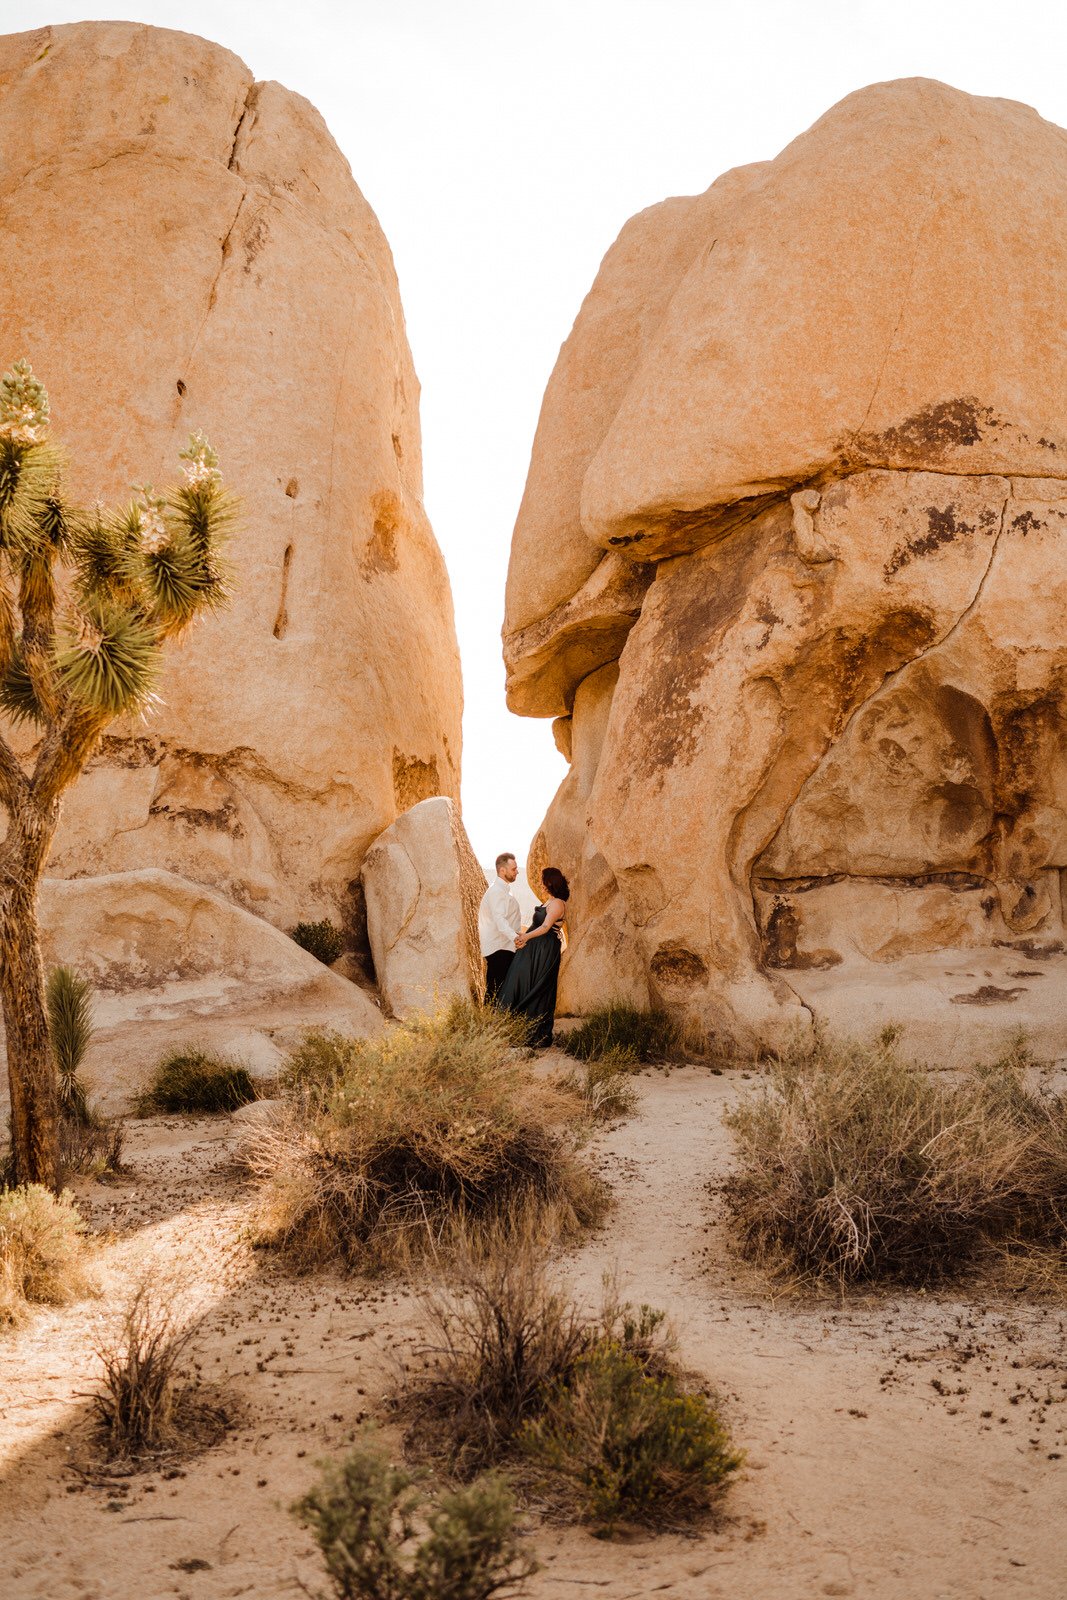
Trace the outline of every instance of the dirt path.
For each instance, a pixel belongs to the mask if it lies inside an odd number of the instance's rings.
[[[596,1300],[602,1273],[617,1267],[630,1297],[668,1308],[681,1334],[681,1357],[717,1385],[749,1461],[718,1527],[700,1534],[604,1544],[579,1530],[532,1527],[543,1568],[528,1593],[543,1600],[598,1595],[615,1600],[661,1593],[675,1600],[800,1600],[825,1594],[891,1600],[1062,1600],[1067,1566],[1067,1315],[1062,1308],[917,1296],[814,1309],[769,1297],[760,1278],[730,1258],[704,1187],[723,1173],[729,1150],[720,1111],[749,1083],[690,1068],[642,1077],[638,1114],[598,1140],[598,1156],[618,1198],[609,1226],[560,1265],[580,1295]],[[0,1540],[10,1600],[214,1600],[246,1594],[265,1600],[321,1589],[321,1568],[310,1541],[286,1510],[312,1479],[316,1459],[341,1452],[417,1341],[416,1304],[408,1289],[332,1279],[293,1280],[242,1237],[248,1202],[232,1158],[237,1132],[229,1122],[169,1119],[133,1124],[128,1151],[136,1176],[120,1186],[84,1186],[94,1225],[105,1230],[99,1299],[37,1317],[23,1331],[0,1339]],[[195,1350],[205,1378],[227,1385],[238,1419],[224,1443],[178,1468],[115,1482],[77,1472],[97,1331],[149,1265],[172,1272],[188,1305],[207,1313]]]

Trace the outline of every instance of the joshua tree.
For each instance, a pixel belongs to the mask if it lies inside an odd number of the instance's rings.
[[[0,733],[0,800],[7,813],[7,834],[0,844],[0,985],[7,1050],[15,1181],[57,1185],[57,1081],[50,1045],[37,909],[38,886],[59,818],[61,794],[78,778],[112,719],[143,710],[151,701],[164,645],[204,610],[220,606],[226,594],[218,548],[235,506],[223,487],[215,453],[199,433],[182,454],[184,480],[161,497],[145,486],[125,508],[77,510],[62,495],[62,455],[49,440],[48,394],[21,360],[0,381],[0,708],[21,733],[16,742]]]

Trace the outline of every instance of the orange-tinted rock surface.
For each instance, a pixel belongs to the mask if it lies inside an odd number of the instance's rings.
[[[459,795],[461,687],[449,581],[422,506],[418,393],[391,256],[376,219],[315,108],[276,83],[259,83],[230,52],[193,36],[129,23],[85,23],[0,38],[0,130],[2,134],[0,350],[4,363],[25,354],[49,389],[56,432],[71,451],[71,490],[87,499],[124,497],[133,481],[167,482],[191,430],[202,426],[218,449],[226,479],[244,501],[241,527],[232,542],[233,604],[168,653],[159,709],[142,722],[119,725],[67,801],[50,873],[81,876],[157,866],[212,886],[281,927],[310,916],[355,917],[360,864],[368,844],[408,806],[434,794]]]
[[[577,1010],[616,995],[665,1004],[730,1047],[776,1046],[815,1015],[854,1031],[897,1014],[921,1019],[923,1038],[969,1040],[1023,1024],[1062,1042],[1063,877],[1067,864],[1067,633],[1067,244],[1067,136],[1026,107],[912,79],[854,93],[772,161],[725,175],[703,196],[655,207],[629,224],[607,257],[549,384],[512,551],[505,643],[513,708],[558,719],[556,740],[575,762],[536,843],[577,880],[560,995]]]

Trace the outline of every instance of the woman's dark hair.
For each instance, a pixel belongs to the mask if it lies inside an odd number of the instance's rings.
[[[551,896],[567,902],[569,898],[569,885],[564,875],[557,867],[547,867],[542,871],[541,880],[543,885]]]

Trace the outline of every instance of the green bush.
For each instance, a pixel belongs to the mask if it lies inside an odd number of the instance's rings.
[[[290,932],[291,938],[300,946],[326,965],[330,965],[339,958],[345,949],[344,937],[341,931],[327,918],[316,922],[299,922]]]
[[[143,1116],[159,1113],[226,1113],[257,1098],[255,1086],[247,1068],[237,1063],[194,1048],[187,1048],[170,1053],[160,1061],[147,1088],[138,1098],[137,1111]]]
[[[58,1197],[43,1187],[33,1184],[0,1191],[0,1326],[21,1321],[30,1303],[62,1304],[86,1292],[88,1286],[84,1267],[85,1225],[76,1208],[72,1195],[66,1191]]]
[[[310,1528],[322,1552],[337,1600],[484,1600],[523,1583],[537,1568],[516,1537],[514,1504],[506,1485],[491,1476],[442,1497],[438,1505],[427,1511],[411,1474],[390,1464],[370,1429],[341,1463],[323,1463],[323,1480],[292,1509]],[[420,1540],[416,1536],[424,1521],[428,1530]]]
[[[49,975],[46,992],[50,1039],[59,1082],[61,1115],[85,1123],[90,1117],[85,1086],[79,1078],[79,1070],[93,1033],[91,985],[70,967],[58,966]]]
[[[574,1029],[561,1036],[562,1049],[583,1062],[606,1058],[615,1061],[618,1070],[628,1066],[632,1069],[640,1064],[681,1059],[683,1042],[679,1025],[665,1013],[653,1010],[643,1011],[621,1003],[612,1003],[591,1013]]]
[[[580,1515],[608,1537],[621,1524],[680,1525],[709,1509],[717,1492],[741,1464],[742,1457],[732,1446],[726,1429],[705,1396],[683,1392],[673,1374],[651,1374],[636,1354],[611,1341],[603,1341],[581,1359],[571,1377],[550,1397],[541,1417],[527,1426],[522,1441],[533,1462],[562,1483]]]
[[[406,1444],[463,1476],[491,1465],[533,1464],[548,1496],[563,1500],[607,1534],[620,1522],[683,1523],[702,1513],[741,1460],[709,1400],[688,1391],[673,1361],[674,1339],[663,1312],[623,1301],[609,1279],[599,1314],[586,1314],[550,1282],[544,1241],[532,1235],[516,1240],[497,1235],[456,1265],[442,1287],[423,1296],[432,1331],[426,1369],[410,1374],[393,1403],[409,1425]]]
[[[605,1280],[605,1296],[598,1320],[598,1345],[613,1344],[638,1361],[645,1373],[657,1375],[673,1372],[673,1359],[676,1343],[676,1337],[665,1312],[643,1303],[636,1308],[630,1302],[619,1300],[617,1285],[608,1276]]]
[[[512,1056],[510,1023],[493,1011],[458,1001],[434,1016],[417,1018],[370,1039],[350,1040],[322,1034],[303,1044],[286,1073],[293,1087],[287,1116],[256,1133],[249,1157],[262,1180],[261,1237],[283,1248],[298,1269],[334,1262],[367,1268],[398,1264],[414,1253],[436,1253],[458,1234],[477,1226],[521,1229],[532,1222],[550,1236],[594,1220],[603,1208],[603,1188],[576,1155],[582,1119],[575,1099]]]
[[[723,1187],[726,1204],[745,1251],[807,1280],[849,1281],[887,1279],[920,1284],[957,1272],[991,1239],[1061,1244],[1067,1237],[1067,1097],[1036,1094],[1025,1081],[1034,1063],[1020,1043],[1001,1061],[947,1084],[901,1056],[891,1028],[870,1044],[817,1040],[813,1055],[785,1055],[772,1064],[769,1084],[725,1115],[737,1143],[739,1167]]]

